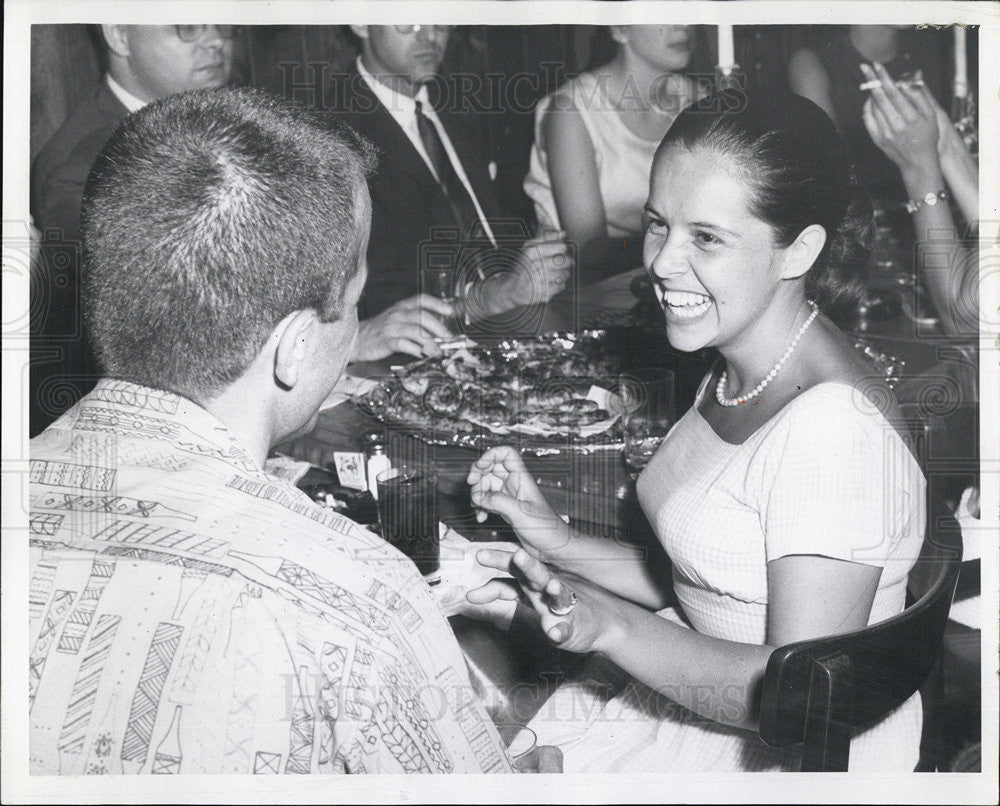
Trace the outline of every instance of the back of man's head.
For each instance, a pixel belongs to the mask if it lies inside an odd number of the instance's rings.
[[[200,90],[168,97],[130,116],[107,143],[88,180],[82,210],[84,265],[84,308],[94,345],[107,375],[182,394],[195,400],[210,399],[244,373],[281,319],[296,310],[315,309],[326,322],[339,318],[345,286],[362,265],[371,212],[364,178],[375,164],[370,145],[348,131],[335,132],[316,116],[286,101],[247,89]]]

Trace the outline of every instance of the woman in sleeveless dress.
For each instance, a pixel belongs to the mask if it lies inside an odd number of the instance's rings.
[[[858,193],[842,143],[827,116],[812,102],[795,95],[759,97],[727,91],[713,95],[682,112],[656,152],[646,210],[644,261],[660,298],[670,345],[685,352],[715,346],[721,357],[703,383],[694,406],[678,421],[638,480],[638,498],[673,566],[672,581],[655,577],[658,562],[629,546],[580,533],[557,517],[513,448],[490,449],[473,465],[469,477],[474,505],[507,518],[523,545],[515,553],[480,551],[480,563],[513,573],[521,588],[497,579],[467,596],[477,602],[523,595],[534,606],[549,639],[564,650],[593,654],[589,673],[562,686],[531,723],[541,741],[562,748],[567,772],[788,770],[797,768],[796,754],[767,747],[756,735],[760,683],[772,649],[795,641],[851,631],[890,618],[904,608],[907,576],[923,544],[926,482],[896,426],[898,412],[891,393],[824,312],[851,300],[862,287],[872,215],[870,201]],[[918,693],[885,718],[855,734],[850,751],[850,770],[912,772],[918,759],[922,714]]]
[[[540,102],[536,110],[535,138],[524,188],[534,204],[540,228],[560,230],[578,247],[580,263],[584,270],[632,269],[641,264],[642,210],[648,191],[649,172],[657,146],[679,111],[696,97],[696,84],[684,75],[696,43],[693,26],[637,25],[610,27],[611,34],[616,43],[616,55],[609,63],[572,79]]]

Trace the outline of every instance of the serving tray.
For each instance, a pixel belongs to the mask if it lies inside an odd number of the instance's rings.
[[[366,413],[390,427],[410,435],[430,445],[462,447],[478,451],[507,443],[532,456],[552,455],[564,452],[583,453],[622,449],[623,443],[616,400],[618,379],[623,367],[620,344],[611,345],[607,330],[586,330],[575,333],[553,332],[536,337],[509,339],[483,345],[460,339],[444,346],[441,357],[427,358],[400,368],[365,394],[355,397],[355,403]],[[554,401],[541,418],[551,420],[560,406],[586,405],[566,401],[595,400],[606,415],[591,424],[553,424],[522,415],[524,395],[530,392],[536,401]],[[478,376],[473,382],[461,374],[471,365]],[[490,406],[501,406],[508,422],[495,417],[501,410]],[[470,407],[466,398],[472,395],[479,405]]]

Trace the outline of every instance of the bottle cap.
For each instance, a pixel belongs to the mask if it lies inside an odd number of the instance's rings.
[[[371,454],[377,452],[384,452],[386,442],[384,432],[380,430],[376,430],[368,432],[363,435],[361,440],[363,448],[366,454]]]

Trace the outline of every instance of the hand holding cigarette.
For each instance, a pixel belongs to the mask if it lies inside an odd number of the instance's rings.
[[[894,83],[898,86],[902,85],[912,89],[924,87],[925,83],[922,76],[922,72],[918,70],[917,72],[900,78]],[[883,87],[883,82],[876,78],[865,82],[859,85],[859,90],[864,91],[869,91]],[[869,66],[863,64],[862,69]]]
[[[938,124],[934,107],[926,87],[894,81],[882,65],[876,62],[871,66],[862,63],[861,69],[872,88],[862,110],[864,124],[875,145],[904,171],[921,172],[932,170],[938,161]]]

